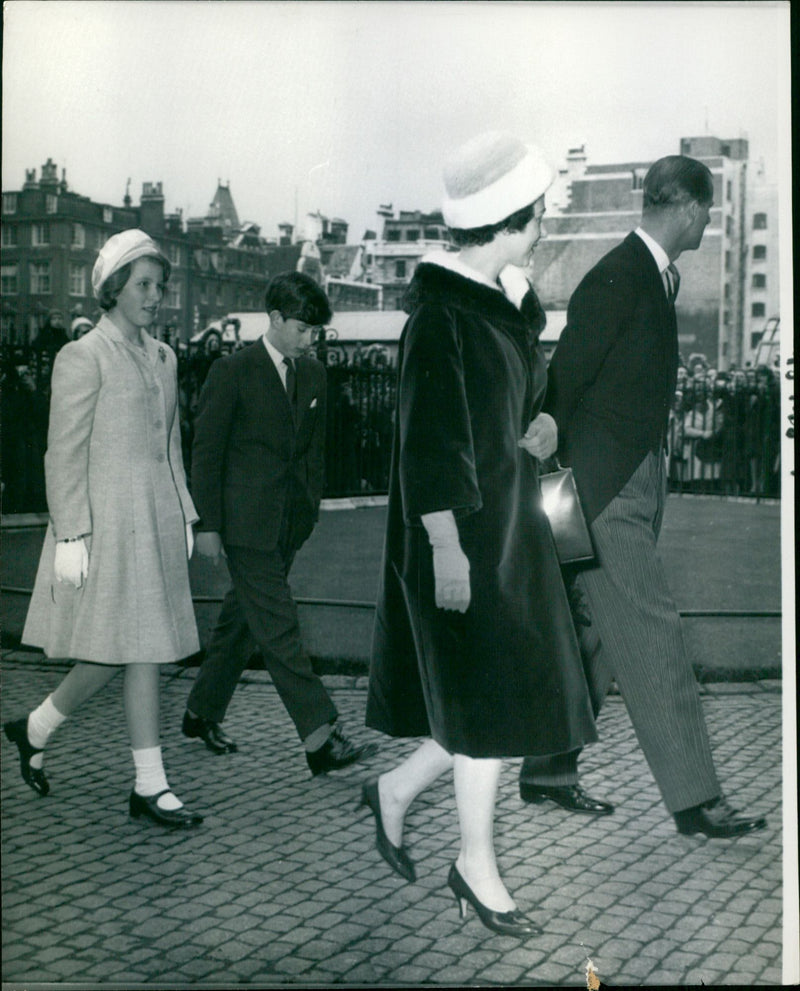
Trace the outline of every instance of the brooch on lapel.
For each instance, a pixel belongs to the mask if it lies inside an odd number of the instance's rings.
[[[163,364],[166,360],[166,352],[163,346],[159,346],[158,351],[159,357]]]

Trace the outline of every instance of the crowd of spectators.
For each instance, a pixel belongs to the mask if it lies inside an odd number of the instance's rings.
[[[693,355],[678,369],[678,381],[669,425],[670,485],[674,491],[777,498],[780,494],[780,405],[778,372],[763,365],[717,371],[703,356]],[[326,496],[387,492],[393,429],[395,370],[390,353],[383,347],[358,345],[348,349],[335,342],[321,342],[317,352],[328,368],[328,460]],[[2,423],[3,513],[46,512],[43,459],[46,448],[50,375],[55,354],[66,341],[84,334],[93,325],[85,316],[74,319],[67,330],[62,313],[53,310],[30,347],[4,346],[2,357]],[[213,362],[244,344],[234,328],[207,331],[198,342],[184,343],[174,325],[166,325],[160,335],[177,353],[183,454],[190,479],[194,417],[200,392]]]
[[[738,495],[777,497],[780,493],[780,389],[777,371],[763,365],[742,369],[716,370],[703,358],[697,356],[678,368],[678,382],[670,418],[669,440],[671,485],[676,490]]]

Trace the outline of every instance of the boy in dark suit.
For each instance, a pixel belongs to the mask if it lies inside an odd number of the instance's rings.
[[[706,165],[685,156],[667,156],[654,163],[644,178],[642,224],[589,271],[571,297],[566,324],[549,369],[546,409],[557,420],[559,461],[572,466],[594,541],[597,562],[580,573],[575,584],[587,603],[593,626],[583,632],[582,650],[595,709],[599,707],[615,679],[650,767],[680,833],[730,837],[765,827],[764,818],[738,815],[723,797],[716,773],[692,666],[686,653],[679,619],[656,548],[667,492],[666,433],[679,362],[675,302],[680,278],[673,262],[684,251],[699,248],[713,201],[713,178]],[[525,758],[520,776],[520,796],[529,803],[551,800],[569,811],[609,815],[614,806],[586,795],[577,780],[578,751],[549,758]]]
[[[233,585],[225,598],[206,655],[188,700],[182,728],[185,736],[202,738],[212,753],[234,752],[238,747],[219,727],[248,658],[247,649],[251,637],[258,644],[273,682],[303,742],[312,775],[347,766],[376,752],[376,745],[354,746],[338,727],[336,709],[302,646],[296,608],[287,577],[296,552],[314,529],[323,490],[326,398],[325,367],[308,353],[316,329],[330,320],[331,311],[325,292],[303,273],[289,272],[276,276],[267,287],[265,303],[270,325],[261,340],[213,364],[201,394],[196,421],[192,463],[193,497],[201,518],[197,527],[196,550],[216,561],[225,555]]]

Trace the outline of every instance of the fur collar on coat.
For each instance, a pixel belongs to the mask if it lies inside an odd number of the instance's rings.
[[[493,286],[477,273],[451,259],[444,252],[439,255],[426,255],[417,267],[403,301],[403,309],[410,313],[423,303],[433,302],[472,312],[478,311],[489,321],[512,322],[518,326],[521,318],[528,334],[535,343],[547,323],[545,312],[534,290],[530,287],[522,299],[519,308],[506,296],[499,285]]]

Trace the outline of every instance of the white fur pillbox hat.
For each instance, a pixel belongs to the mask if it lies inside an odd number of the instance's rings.
[[[525,144],[511,133],[492,131],[474,137],[461,146],[447,162],[443,174],[445,190],[442,207],[445,223],[451,228],[470,229],[498,223],[518,210],[534,202],[546,192],[555,177],[554,171],[537,147]]]
[[[100,250],[92,272],[92,286],[95,297],[99,298],[102,286],[112,274],[123,266],[142,257],[151,257],[159,260],[165,267],[165,278],[168,278],[171,268],[170,263],[149,235],[139,229],[129,229],[116,234],[109,238]]]

